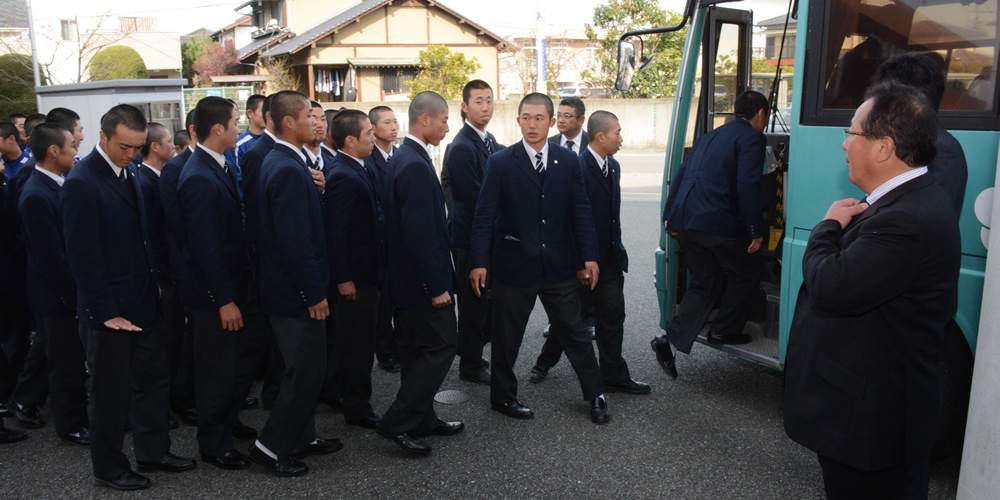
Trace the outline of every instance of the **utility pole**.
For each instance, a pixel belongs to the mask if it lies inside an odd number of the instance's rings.
[[[539,0],[536,0],[536,25],[535,32],[536,36],[535,43],[536,69],[536,92],[547,94],[547,81],[546,41],[542,21],[542,16],[539,7]]]
[[[41,111],[41,103],[39,94],[37,92],[37,87],[41,86],[40,74],[38,62],[37,49],[37,41],[36,30],[33,17],[33,12],[31,0],[26,0],[28,13],[29,25],[29,40],[31,44],[32,58],[32,64],[34,84],[36,88],[36,107],[39,112]]]

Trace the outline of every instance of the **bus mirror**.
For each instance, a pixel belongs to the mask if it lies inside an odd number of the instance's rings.
[[[615,88],[620,91],[625,92],[629,90],[636,70],[635,63],[635,48],[633,43],[626,41],[619,41],[618,54],[618,71]]]

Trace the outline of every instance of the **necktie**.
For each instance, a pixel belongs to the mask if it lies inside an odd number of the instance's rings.
[[[545,170],[545,165],[542,160],[543,156],[542,152],[537,152],[534,156],[536,160],[535,165],[535,169],[538,174],[543,174]]]
[[[606,177],[608,177],[608,161],[606,158],[603,163],[601,168],[602,174]]]
[[[126,170],[127,169],[124,168],[120,169],[119,178],[120,181],[123,182],[127,179],[127,175]]]
[[[492,149],[492,144],[488,137],[484,140],[488,154],[492,154],[493,150]]]
[[[573,151],[574,141],[570,140],[566,142],[566,148],[567,148]]]
[[[387,155],[386,159],[387,163],[392,158],[392,154],[391,152]]]

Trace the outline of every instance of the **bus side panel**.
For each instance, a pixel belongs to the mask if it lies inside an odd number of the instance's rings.
[[[958,309],[955,320],[968,342],[973,354],[975,354],[979,327],[985,277],[986,258],[963,255],[958,288]]]
[[[796,228],[786,235],[783,244],[781,292],[781,303],[779,313],[779,366],[784,367],[789,331],[799,288],[803,280],[801,263],[805,252],[810,230]]]

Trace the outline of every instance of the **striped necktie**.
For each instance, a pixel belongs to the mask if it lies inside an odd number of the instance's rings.
[[[535,165],[535,169],[539,174],[543,174],[545,170],[545,165],[542,160],[543,156],[543,152],[537,152],[534,156],[536,160]]]
[[[608,177],[608,159],[607,161],[606,157],[601,167],[602,174],[606,177]]]

